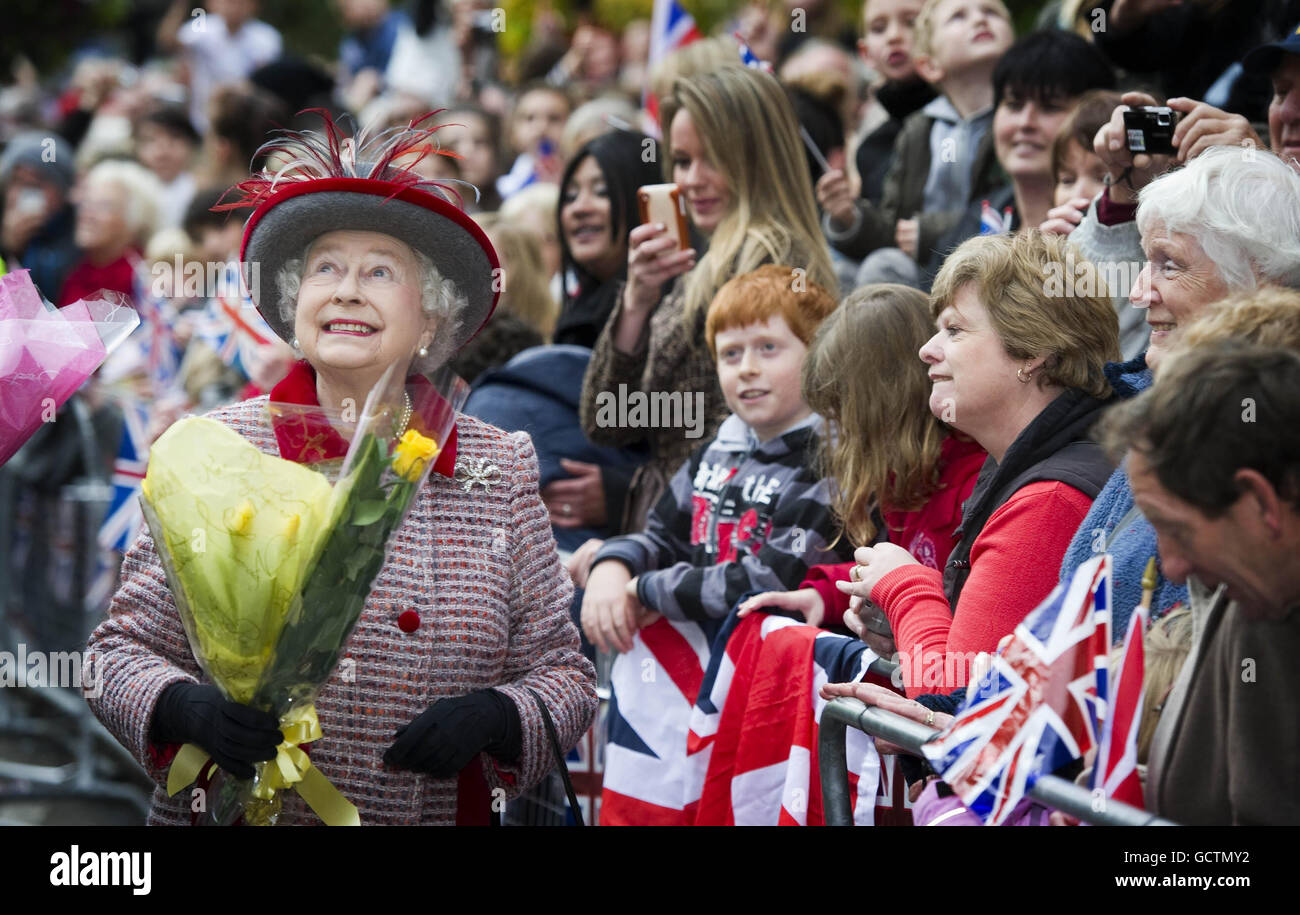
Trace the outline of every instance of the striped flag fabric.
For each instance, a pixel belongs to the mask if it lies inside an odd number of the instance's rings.
[[[651,72],[657,63],[670,54],[702,37],[693,18],[677,0],[654,0],[651,20],[650,43],[647,64],[647,73]],[[658,124],[658,101],[648,87],[643,91],[643,107]]]
[[[237,369],[247,377],[249,364],[257,359],[257,350],[277,339],[275,334],[258,311],[246,289],[237,262],[227,264],[223,284],[226,294],[213,296],[206,302],[195,324],[194,334],[217,353],[224,363]]]
[[[126,552],[143,528],[143,517],[139,502],[140,488],[147,468],[148,452],[147,428],[149,420],[147,407],[138,402],[128,402],[123,405],[123,429],[117,456],[114,462],[112,482],[113,491],[110,506],[98,534],[98,541],[104,549]]]
[[[821,825],[825,823],[819,771],[818,726],[826,701],[819,695],[821,686],[829,682],[861,681],[875,656],[862,641],[842,637],[781,615],[756,613],[738,622],[733,631],[720,637],[691,719],[688,749],[705,773],[694,821],[696,825]],[[871,825],[875,823],[880,765],[872,740],[859,730],[848,729],[846,753],[855,825]]]
[[[980,204],[979,219],[979,235],[1000,235],[1005,234],[1008,227],[988,200],[981,200]]]
[[[1137,753],[1138,733],[1143,714],[1144,639],[1147,611],[1139,605],[1130,618],[1121,659],[1111,685],[1112,699],[1108,704],[1100,738],[1100,747],[1093,770],[1093,789],[1100,789],[1104,797],[1123,802],[1140,808],[1144,806],[1142,786],[1137,769]]]
[[[1002,824],[1040,775],[1049,774],[1095,747],[1106,694],[1107,655],[1110,643],[1111,557],[1103,553],[1079,567],[1068,585],[1060,585],[1017,627],[1010,642],[995,657],[990,668],[943,734],[923,747],[926,757],[967,807],[990,825]]]
[[[194,336],[217,353],[225,364],[232,364],[238,357],[238,343],[233,334],[234,328],[218,301],[209,298],[200,311],[194,324]]]
[[[612,665],[608,740],[606,744],[600,824],[685,826],[692,824],[703,776],[699,761],[686,753],[691,710],[698,696],[709,659],[711,634],[700,624],[661,619],[637,632],[630,652],[619,654]]]
[[[773,68],[770,63],[759,58],[750,47],[739,32],[734,32],[733,36],[738,42],[741,62],[747,67],[764,70],[769,73],[773,73]]]
[[[817,723],[825,703],[818,694],[823,683],[861,680],[875,655],[860,641],[835,635],[784,616],[760,613],[739,620],[734,613],[723,622],[703,625],[662,619],[637,633],[632,650],[616,658],[611,674],[613,692],[601,804],[601,825],[819,825],[824,822],[817,754]],[[855,822],[865,825],[880,821],[878,811],[900,805],[892,789],[881,797],[881,762],[869,737],[851,729],[848,735],[848,756]]]
[[[176,314],[169,301],[164,297],[155,294],[151,288],[150,277],[142,261],[136,259],[133,265],[133,299],[144,326],[139,333],[148,334],[145,345],[148,374],[155,397],[161,397],[177,384],[182,351],[174,332]]]

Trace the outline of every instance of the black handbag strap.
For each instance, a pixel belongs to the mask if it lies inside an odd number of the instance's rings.
[[[568,800],[575,819],[575,825],[581,826],[586,825],[571,780],[565,759],[560,747],[557,733],[548,709],[540,694],[533,688],[527,687],[537,704],[543,720],[557,765],[564,784]]]

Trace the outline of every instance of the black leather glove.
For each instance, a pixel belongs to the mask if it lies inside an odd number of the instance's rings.
[[[155,707],[150,735],[155,743],[193,743],[203,748],[220,767],[238,778],[252,778],[254,773],[251,763],[273,759],[283,738],[276,719],[269,713],[238,704],[223,697],[216,686],[179,681],[165,688]]]
[[[501,693],[488,689],[460,697],[439,700],[412,722],[398,729],[392,746],[385,752],[383,759],[388,766],[424,772],[435,777],[449,777],[458,773],[479,753],[486,752],[503,762],[510,763],[517,760],[522,750],[522,727],[518,711],[513,702]]]

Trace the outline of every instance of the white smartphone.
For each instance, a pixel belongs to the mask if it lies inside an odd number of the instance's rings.
[[[684,201],[681,196],[677,184],[644,185],[638,189],[638,200],[641,220],[642,224],[653,223],[662,223],[670,235],[675,235],[678,249],[683,250],[689,247],[689,242]]]

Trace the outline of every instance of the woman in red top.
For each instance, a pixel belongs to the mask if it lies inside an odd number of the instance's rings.
[[[970,662],[978,652],[994,652],[997,645],[1055,587],[1061,558],[1106,478],[1110,464],[1088,433],[1112,394],[1102,367],[1119,353],[1117,319],[1104,294],[1087,296],[1050,278],[1075,260],[1066,241],[1035,231],[1013,236],[981,236],[968,240],[949,256],[934,283],[931,306],[939,331],[919,350],[931,381],[930,410],[984,447],[990,456],[965,507],[958,541],[942,572],[923,565],[904,549],[891,543],[857,549],[854,581],[839,583],[841,591],[872,600],[887,615],[899,649],[902,678],[909,697],[964,687]]]
[[[928,298],[918,290],[901,285],[879,284],[858,288],[821,326],[804,363],[803,388],[808,404],[835,426],[835,441],[825,440],[824,466],[838,482],[835,510],[852,544],[867,545],[884,537],[910,551],[917,561],[940,570],[954,545],[963,503],[970,494],[987,454],[976,442],[949,429],[927,406],[930,386],[925,367],[911,356],[931,335]],[[814,566],[796,591],[758,594],[740,606],[742,616],[761,606],[799,611],[812,625],[839,623],[850,604],[849,595],[836,589],[835,581],[849,581],[851,563]],[[893,653],[876,646],[872,647],[886,657]]]
[[[98,164],[87,173],[77,208],[75,240],[83,255],[68,275],[59,294],[59,306],[94,296],[102,288],[135,299],[135,273],[138,268],[139,254],[156,225],[162,191],[157,179],[143,167],[133,162],[109,160]]]

